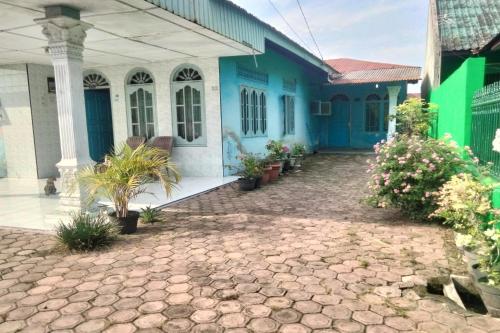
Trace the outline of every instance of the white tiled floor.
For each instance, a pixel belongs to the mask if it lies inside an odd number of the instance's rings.
[[[0,178],[0,226],[17,227],[46,230],[52,230],[54,225],[47,222],[46,216],[55,214],[58,206],[58,196],[45,196],[43,189],[45,185],[45,180],[33,180],[6,178]],[[153,194],[142,194],[130,204],[130,208],[137,210],[147,206],[156,207],[186,198],[196,194],[204,192],[233,181],[238,177],[226,177],[222,178],[208,177],[184,177],[170,198],[166,197],[159,184],[150,184],[148,187],[148,192]],[[99,203],[108,204],[110,202],[102,201]],[[56,181],[56,188],[59,184]]]

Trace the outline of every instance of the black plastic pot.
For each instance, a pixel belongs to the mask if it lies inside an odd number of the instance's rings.
[[[261,188],[262,182],[262,177],[258,177],[257,179],[256,177],[255,183],[255,187],[256,189]]]
[[[238,180],[239,184],[239,189],[242,191],[251,191],[255,189],[256,185],[256,179],[254,178],[241,178]]]
[[[123,218],[117,218],[115,212],[111,213],[110,216],[111,218],[115,219],[120,227],[120,233],[123,234],[131,234],[136,232],[137,230],[137,226],[140,213],[135,211],[128,211],[127,217]]]
[[[291,163],[289,159],[287,159],[284,161],[283,172],[287,172],[291,170],[292,170],[292,168]]]

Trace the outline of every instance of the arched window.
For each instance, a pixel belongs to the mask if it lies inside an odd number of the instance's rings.
[[[205,120],[204,102],[203,89],[203,79],[199,70],[188,66],[183,66],[174,73],[172,80],[172,97],[174,113],[174,134],[176,138],[176,145],[206,145]]]
[[[349,100],[348,96],[347,96],[343,94],[339,94],[334,96],[333,96],[331,100],[333,102],[349,102]]]
[[[143,70],[135,70],[128,76],[127,85],[127,103],[129,118],[129,125],[131,136],[142,136],[148,139],[156,135],[155,107],[154,84],[154,80],[151,74]]]
[[[381,98],[375,94],[371,94],[366,98],[365,105],[365,132],[380,132],[381,108]]]
[[[107,80],[102,74],[96,72],[92,72],[87,74],[86,74],[83,79],[83,84],[85,89],[106,89],[110,87],[110,86]]]

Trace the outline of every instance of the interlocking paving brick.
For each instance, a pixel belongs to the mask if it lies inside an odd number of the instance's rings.
[[[50,235],[15,229],[0,229],[0,332],[68,332],[182,332],[227,333],[255,332],[316,333],[339,332],[391,333],[405,330],[410,331],[471,333],[490,332],[500,327],[500,319],[455,310],[439,297],[420,297],[412,288],[425,285],[429,277],[452,268],[446,258],[445,244],[450,232],[438,226],[409,222],[392,209],[372,209],[360,201],[366,194],[365,156],[318,155],[307,159],[303,171],[289,174],[278,181],[257,191],[246,193],[239,192],[230,185],[170,206],[161,213],[167,222],[140,226],[142,231],[132,236],[121,236],[115,245],[104,251],[74,254],[49,253],[56,242]]]

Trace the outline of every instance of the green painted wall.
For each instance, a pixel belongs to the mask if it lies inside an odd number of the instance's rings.
[[[453,138],[459,145],[463,146],[470,145],[471,131],[471,107],[473,95],[475,91],[483,87],[484,82],[485,64],[485,58],[479,57],[468,59],[436,89],[432,90],[430,101],[438,105],[437,131],[434,132],[437,137],[442,137],[447,133],[451,134]]]

